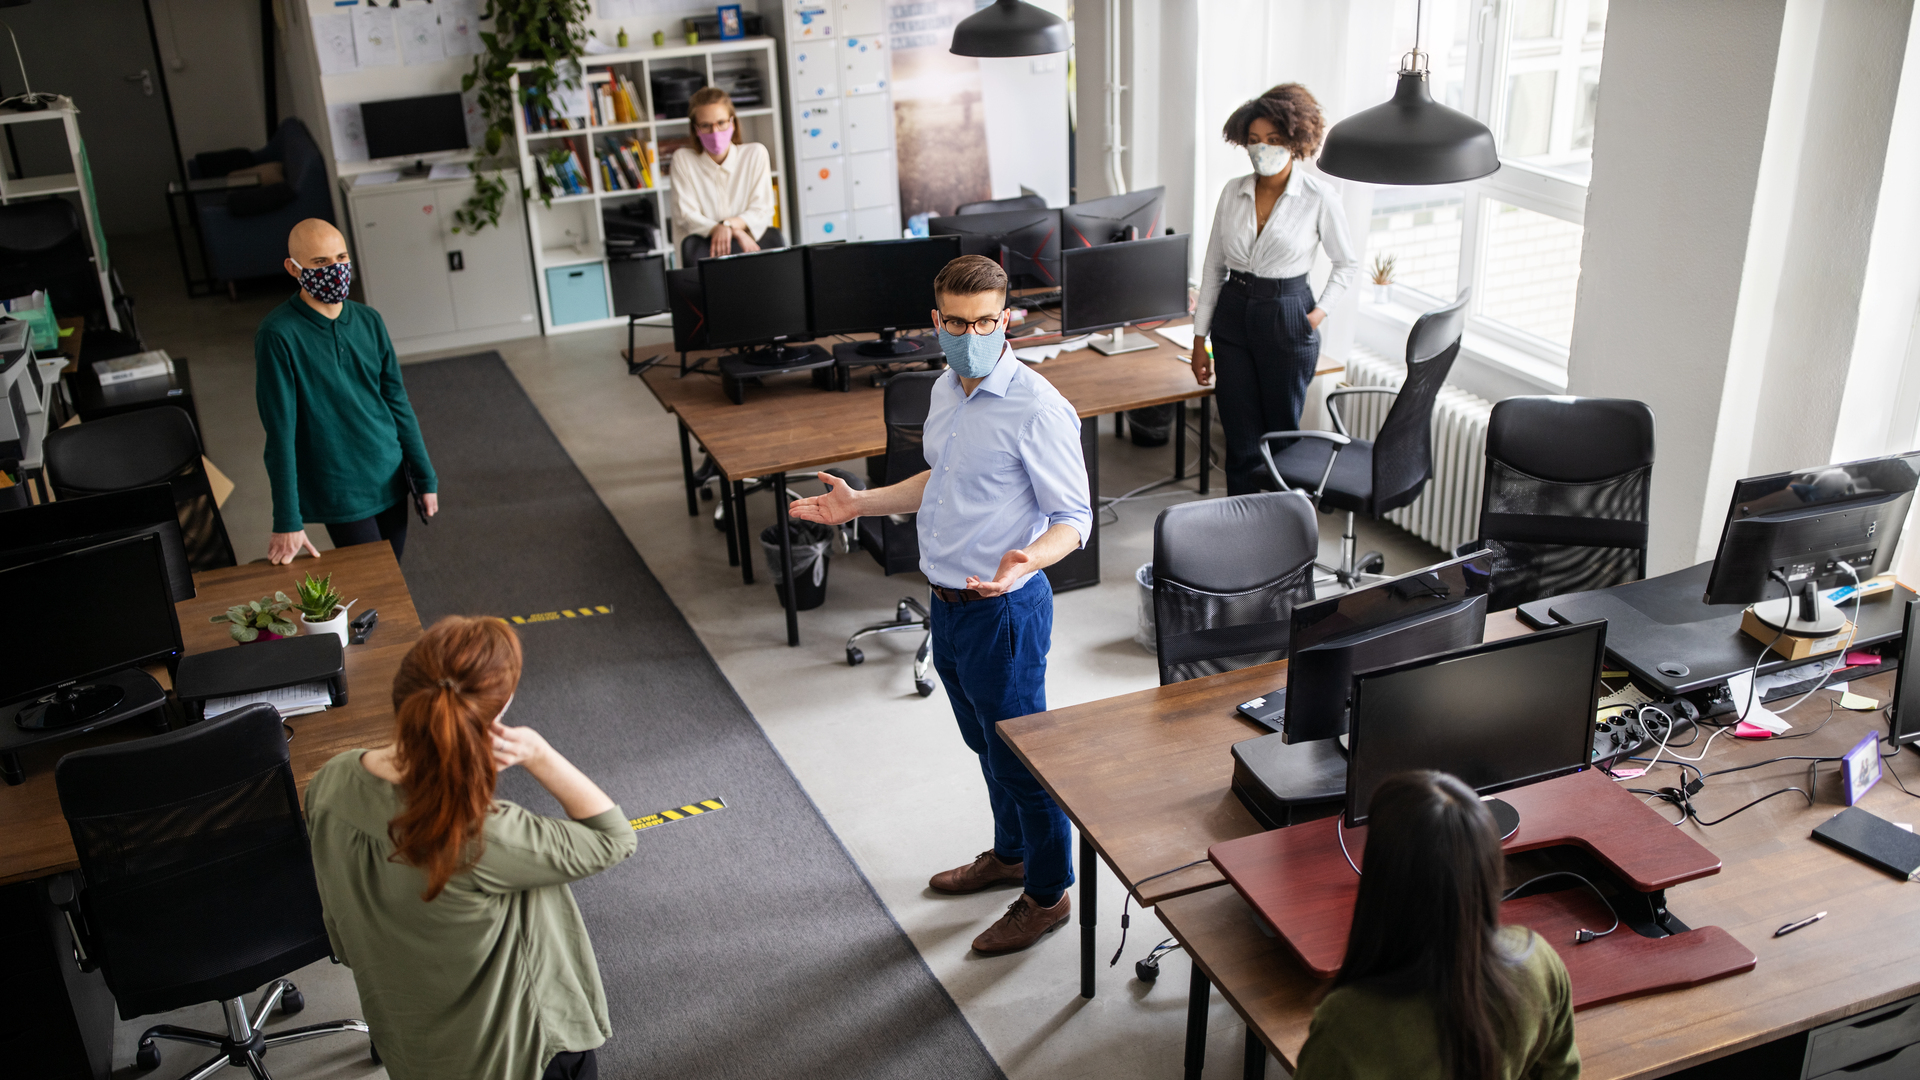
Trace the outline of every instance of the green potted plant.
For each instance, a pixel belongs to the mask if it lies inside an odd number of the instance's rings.
[[[1369,272],[1370,279],[1373,286],[1373,303],[1384,305],[1392,302],[1392,289],[1397,258],[1391,254],[1381,253],[1375,256]]]
[[[246,643],[294,636],[298,631],[297,626],[285,615],[293,606],[292,600],[283,592],[277,592],[272,595],[241,605],[232,606],[224,613],[210,617],[211,622],[230,622],[230,635],[238,642]]]
[[[491,29],[478,34],[485,50],[473,60],[473,68],[462,77],[462,90],[471,92],[488,125],[479,146],[481,160],[474,162],[475,192],[454,212],[455,232],[469,235],[496,225],[509,187],[504,175],[515,132],[515,111],[527,106],[549,110],[554,104],[551,96],[563,86],[576,87],[581,83],[580,59],[585,55],[586,22],[592,13],[591,0],[488,0],[479,17],[492,23]],[[531,62],[531,66],[519,68],[521,99],[516,101],[510,86],[518,64]]]
[[[343,601],[341,595],[331,586],[331,574],[320,580],[309,573],[295,586],[298,599],[295,605],[301,613],[301,623],[307,634],[333,633],[339,637],[343,647],[348,643],[347,621],[349,609],[355,601]]]

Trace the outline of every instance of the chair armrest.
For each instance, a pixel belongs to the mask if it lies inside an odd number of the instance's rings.
[[[1282,491],[1294,491],[1280,474],[1271,452],[1270,441],[1280,439],[1313,438],[1333,443],[1333,448],[1319,485],[1312,496],[1316,509],[1340,449],[1353,441],[1346,434],[1314,430],[1292,430],[1264,433],[1259,440],[1259,449],[1270,473]]]
[[[63,913],[68,923],[72,936],[74,960],[80,971],[90,973],[98,967],[90,948],[90,937],[85,929],[86,921],[78,901],[80,882],[77,874],[69,872],[56,875],[45,881],[45,893],[49,902]]]
[[[1395,395],[1399,393],[1398,389],[1386,387],[1360,386],[1343,386],[1329,391],[1325,399],[1327,408],[1337,431],[1344,435],[1349,433],[1336,405],[1336,399],[1343,395],[1369,393],[1377,393]]]

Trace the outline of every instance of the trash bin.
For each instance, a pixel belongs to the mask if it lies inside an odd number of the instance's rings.
[[[1165,445],[1170,441],[1176,407],[1173,403],[1128,410],[1126,414],[1131,441],[1134,445],[1144,447],[1156,447]]]
[[[795,610],[808,610],[819,607],[824,602],[832,530],[829,526],[790,519],[788,526],[792,563],[797,586],[794,596]],[[770,577],[774,583],[776,594],[783,606],[786,601],[786,586],[782,573],[779,526],[773,525],[762,529],[760,537]]]
[[[1150,654],[1157,656],[1157,638],[1153,583],[1153,564],[1149,562],[1136,569],[1135,579],[1140,587],[1138,603],[1138,623],[1134,641]]]

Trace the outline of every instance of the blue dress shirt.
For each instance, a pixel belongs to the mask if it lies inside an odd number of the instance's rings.
[[[1073,525],[1084,548],[1093,523],[1078,416],[1056,388],[1006,351],[969,397],[951,368],[934,384],[924,435],[924,454],[931,471],[917,518],[921,570],[933,585],[962,589],[969,575],[991,580],[1006,552],[1027,546],[1055,523]],[[1025,587],[1030,574],[1014,587]]]

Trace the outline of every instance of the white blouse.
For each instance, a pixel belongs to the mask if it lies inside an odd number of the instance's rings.
[[[1193,327],[1196,339],[1208,335],[1219,294],[1230,270],[1265,278],[1289,278],[1309,272],[1317,247],[1324,246],[1333,266],[1316,304],[1325,309],[1351,284],[1359,264],[1348,235],[1339,192],[1322,179],[1296,167],[1282,196],[1276,203],[1263,230],[1259,229],[1255,201],[1255,174],[1231,180],[1221,192],[1203,264]]]
[[[669,177],[673,193],[673,220],[676,236],[709,235],[717,223],[733,216],[743,218],[756,241],[771,224],[775,209],[768,149],[760,143],[734,144],[723,162],[716,163],[701,149],[683,148],[675,151],[670,160]]]

